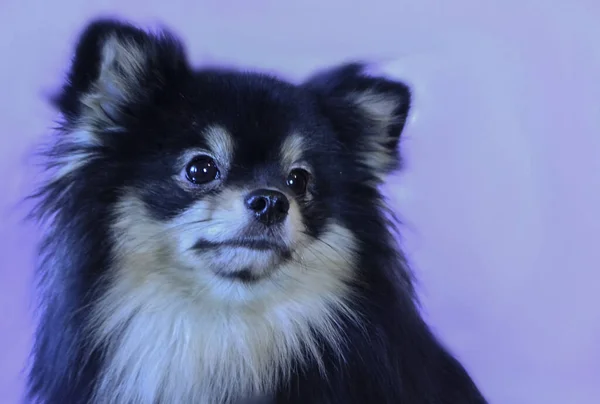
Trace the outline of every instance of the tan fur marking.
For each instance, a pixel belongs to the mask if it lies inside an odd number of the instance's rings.
[[[209,148],[219,160],[226,162],[230,162],[233,156],[235,144],[231,136],[226,129],[218,125],[214,125],[205,130],[204,134]]]
[[[395,115],[395,111],[398,106],[398,101],[391,96],[370,91],[353,94],[349,99],[363,110],[366,116],[372,123],[373,127],[371,136],[367,136],[365,142],[365,149],[363,153],[363,161],[367,166],[371,167],[380,180],[384,179],[386,170],[393,162],[393,158],[390,154],[386,144],[390,140],[388,133],[389,127],[397,121],[399,117]]]
[[[98,80],[94,84],[91,91],[82,97],[81,101],[87,108],[82,117],[82,121],[94,125],[110,125],[115,123],[107,116],[103,106],[113,109],[118,109],[120,105],[133,99],[137,95],[140,75],[144,74],[148,57],[136,43],[121,40],[113,35],[106,40],[102,50],[102,58]]]
[[[291,169],[293,165],[302,159],[303,154],[305,150],[304,144],[304,140],[300,134],[294,133],[287,137],[283,143],[280,150],[282,163],[287,170]]]

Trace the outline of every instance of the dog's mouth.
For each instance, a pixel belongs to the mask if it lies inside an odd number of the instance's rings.
[[[261,273],[260,274],[248,268],[243,269],[230,272],[222,271],[217,273],[220,277],[234,281],[241,282],[245,284],[252,284],[257,283],[263,279],[267,278],[267,274]]]
[[[194,249],[199,250],[203,250],[223,248],[240,248],[258,251],[273,252],[283,256],[287,256],[290,255],[290,249],[284,243],[274,240],[255,238],[243,238],[239,239],[235,239],[215,242],[203,239],[198,240],[194,245]]]
[[[270,276],[281,264],[292,257],[291,249],[281,241],[274,238],[245,237],[221,241],[213,241],[201,239],[195,243],[194,249],[201,253],[207,253],[212,261],[212,271],[219,277],[248,284],[255,283]]]

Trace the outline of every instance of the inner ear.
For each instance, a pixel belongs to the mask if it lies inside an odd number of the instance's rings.
[[[105,43],[102,50],[102,58],[99,77],[96,91],[106,98],[106,100],[113,100],[116,102],[126,102],[129,98],[134,98],[137,92],[141,91],[140,82],[148,69],[151,55],[148,55],[141,45],[126,39],[120,39],[113,35]]]
[[[106,118],[116,123],[128,102],[133,102],[142,95],[141,81],[147,68],[148,61],[147,56],[140,45],[126,39],[120,39],[115,35],[111,35],[103,44],[101,50],[99,71],[97,80],[93,83],[88,94],[82,97],[81,102],[87,109],[86,113],[100,120]]]

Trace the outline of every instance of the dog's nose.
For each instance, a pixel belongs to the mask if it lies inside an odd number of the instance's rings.
[[[282,193],[278,191],[265,189],[258,189],[248,194],[245,199],[245,206],[254,213],[256,218],[261,222],[267,225],[272,225],[281,222],[286,216],[290,206],[287,197]]]

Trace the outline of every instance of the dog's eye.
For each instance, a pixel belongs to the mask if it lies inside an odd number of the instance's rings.
[[[193,159],[186,167],[186,176],[189,181],[195,184],[204,184],[212,181],[219,177],[219,171],[213,159],[207,156],[198,156]]]
[[[293,169],[289,174],[287,178],[286,182],[288,186],[295,194],[300,195],[305,194],[308,184],[309,176],[308,172],[302,169]]]

